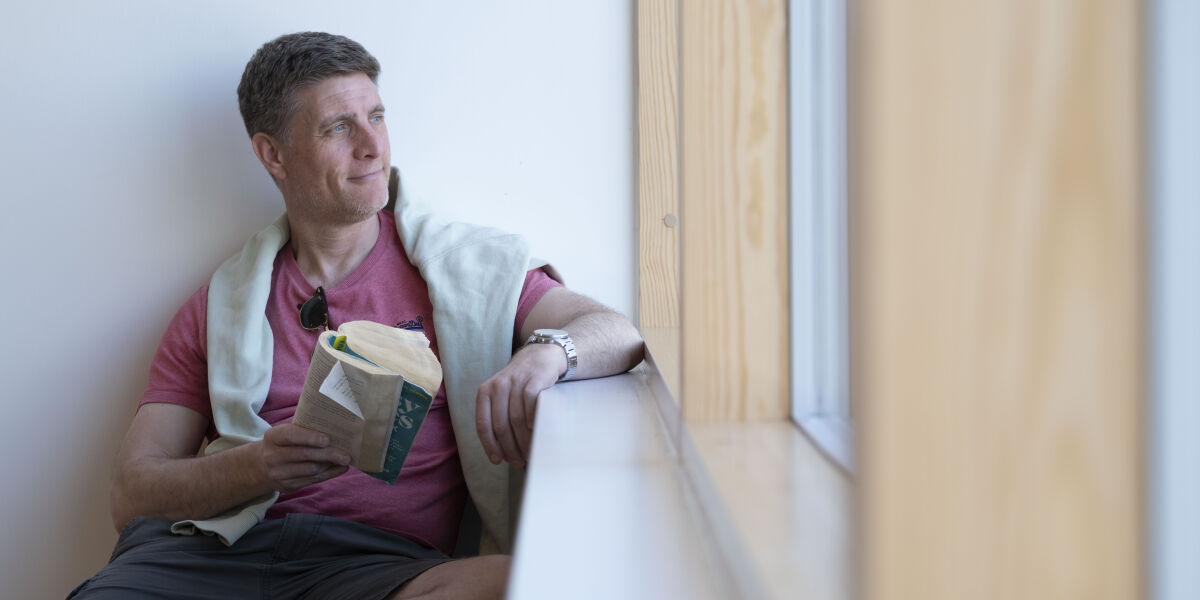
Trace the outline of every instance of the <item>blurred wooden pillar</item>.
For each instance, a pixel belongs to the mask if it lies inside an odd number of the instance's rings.
[[[961,2],[863,0],[850,10],[851,106],[852,387],[859,430],[861,566],[865,599],[1137,598],[1144,594],[1143,432],[1145,406],[1142,119],[1142,6],[1130,1],[1040,0]]]

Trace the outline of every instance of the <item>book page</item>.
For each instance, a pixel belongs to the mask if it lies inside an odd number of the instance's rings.
[[[356,399],[352,384],[345,372],[341,362],[337,362],[333,366],[318,390],[327,397],[349,410],[359,418],[363,418],[363,414]]]
[[[353,410],[325,394],[321,391],[335,367],[342,369],[334,351],[323,342],[326,336],[322,333],[314,349],[310,365],[293,420],[295,424],[325,433],[330,437],[331,445],[348,453],[355,464],[359,460],[363,419],[356,401]],[[329,382],[332,390],[348,389],[353,398],[353,382],[349,381],[344,384]],[[343,371],[342,378],[349,379]]]
[[[350,321],[339,326],[339,334],[346,336],[348,345],[358,354],[382,367],[400,374],[406,380],[424,389],[431,394],[436,394],[442,382],[442,372],[440,363],[430,348],[424,332],[403,330],[369,321]]]
[[[298,425],[324,433],[329,436],[330,445],[346,452],[352,457],[352,463],[357,463],[360,451],[363,422],[361,417],[357,416],[345,407],[323,396],[316,395],[297,407],[293,422]]]

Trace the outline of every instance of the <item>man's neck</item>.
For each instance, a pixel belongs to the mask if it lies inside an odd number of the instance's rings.
[[[315,286],[333,287],[350,276],[371,252],[380,234],[379,216],[373,213],[369,218],[359,223],[338,226],[291,223],[291,248],[301,273]]]

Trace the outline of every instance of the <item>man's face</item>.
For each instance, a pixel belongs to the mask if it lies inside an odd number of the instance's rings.
[[[357,74],[333,77],[303,88],[297,93],[298,109],[293,119],[289,140],[280,143],[284,175],[279,181],[291,217],[323,224],[348,224],[361,222],[381,209],[387,202],[390,165],[390,147],[383,106],[375,84],[364,74]]]

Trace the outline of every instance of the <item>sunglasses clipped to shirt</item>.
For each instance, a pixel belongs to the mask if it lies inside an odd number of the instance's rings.
[[[318,286],[312,296],[301,304],[298,304],[300,325],[305,329],[310,331],[320,329],[328,330],[329,326],[328,307],[323,287]]]

